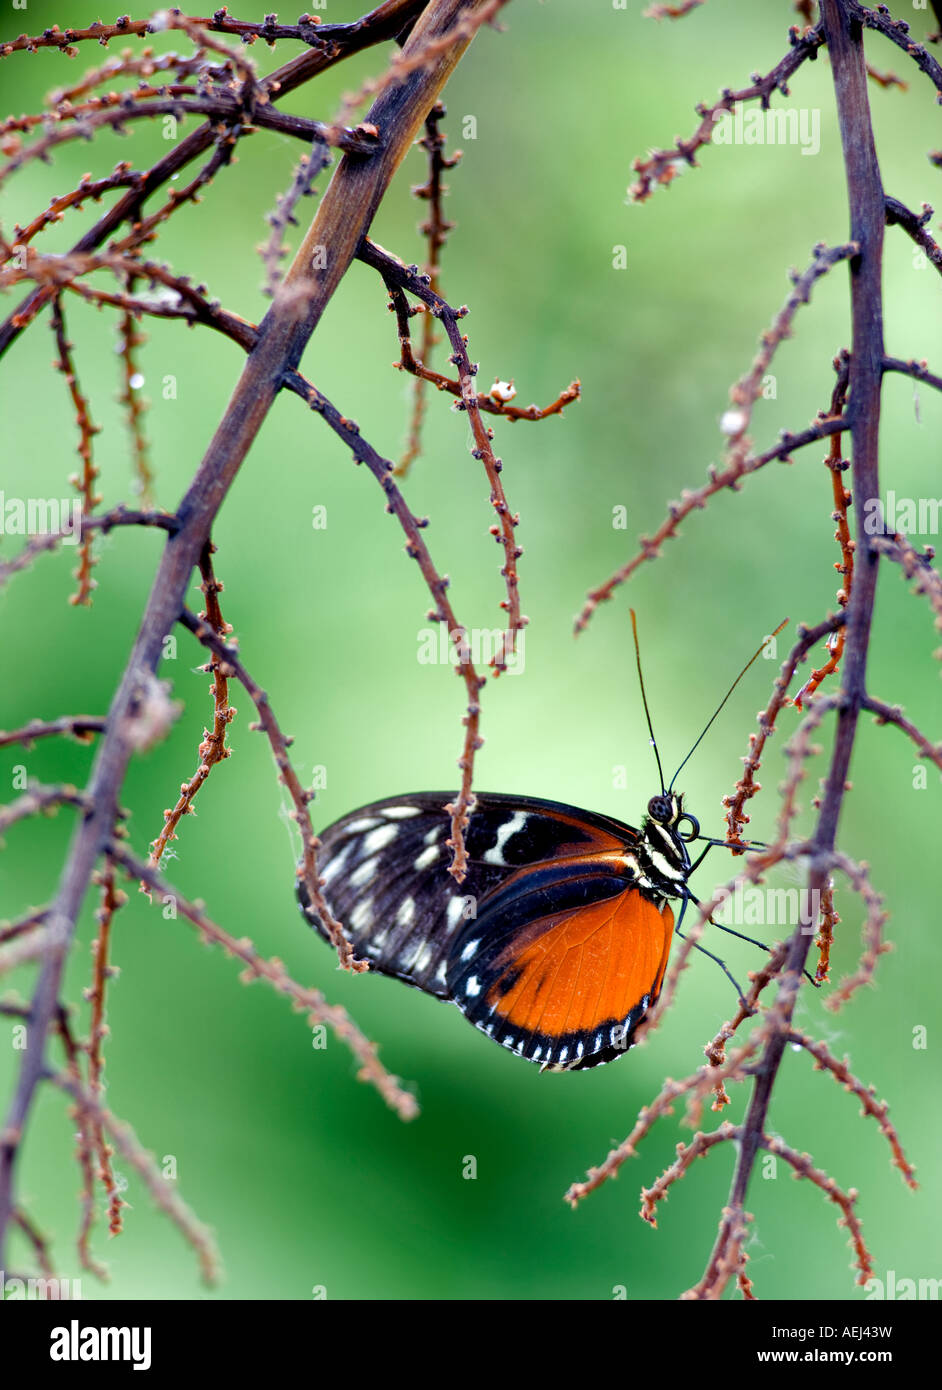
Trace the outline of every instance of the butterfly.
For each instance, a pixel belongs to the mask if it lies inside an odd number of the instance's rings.
[[[376,970],[457,1005],[470,1022],[509,1051],[550,1071],[578,1070],[609,1062],[627,1051],[637,1027],[659,997],[675,927],[670,899],[688,897],[689,842],[699,836],[699,822],[684,810],[682,795],[667,791],[650,799],[640,830],[612,818],[549,800],[479,792],[466,834],[469,872],[461,885],[448,873],[450,822],[443,810],[449,793],[420,793],[383,799],[349,813],[321,833],[320,869],[324,898],[356,951]],[[297,890],[302,913],[325,939],[330,940],[301,879]]]
[[[747,670],[786,623],[775,629],[743,668],[666,788],[642,676],[636,617],[631,614],[640,690],[662,790],[648,801],[640,829],[610,817],[549,800],[479,792],[466,833],[467,875],[460,886],[450,874],[450,822],[444,811],[450,793],[414,793],[376,801],[339,819],[321,833],[320,871],[323,897],[354,949],[374,969],[456,1005],[470,1022],[510,1052],[551,1071],[582,1070],[609,1062],[628,1051],[638,1027],[660,996],[675,928],[672,900],[681,900],[677,932],[688,904],[698,902],[687,880],[718,840],[703,835],[673,784]],[[303,916],[328,942],[330,936],[299,877],[296,890]],[[689,845],[700,839],[706,846],[692,862]],[[697,945],[720,966],[743,996],[722,960]]]

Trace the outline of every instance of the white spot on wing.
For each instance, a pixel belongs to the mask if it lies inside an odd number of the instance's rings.
[[[446,916],[447,928],[449,932],[453,931],[463,917],[465,908],[465,899],[459,896],[455,896],[449,902],[446,911]]]
[[[403,900],[396,915],[396,921],[398,925],[405,927],[411,924],[415,918],[415,902],[412,897],[408,897]]]
[[[461,961],[464,962],[470,960],[476,952],[479,942],[479,938],[468,943],[461,954]]]
[[[506,864],[504,849],[509,839],[525,827],[528,817],[527,813],[521,811],[515,813],[510,820],[499,828],[495,845],[484,853],[483,857],[484,861],[502,866]]]
[[[465,985],[465,994],[473,998],[480,994],[480,984],[476,976],[470,976]]]
[[[421,871],[429,867],[439,856],[440,851],[437,846],[432,845],[423,850],[414,862],[414,870]]]
[[[384,817],[395,820],[409,818],[421,814],[421,808],[409,806],[391,806],[383,809],[382,814]]]
[[[357,904],[350,916],[350,923],[357,930],[361,930],[368,926],[371,920],[372,914],[372,901],[369,897]]]
[[[372,829],[380,825],[381,821],[377,818],[373,817],[364,817],[349,823],[343,827],[344,834],[359,834]]]
[[[363,852],[371,856],[383,849],[394,840],[399,832],[395,826],[387,825],[381,825],[366,836],[363,845]]]
[[[325,885],[330,883],[341,869],[345,861],[354,847],[352,843],[345,846],[337,855],[331,858],[324,868],[322,876]]]
[[[362,887],[372,879],[377,865],[378,859],[375,857],[363,861],[353,872],[350,876],[349,881],[350,885],[356,888]]]

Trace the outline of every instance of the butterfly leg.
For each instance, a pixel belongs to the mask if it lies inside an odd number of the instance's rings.
[[[709,922],[725,932],[762,949],[771,955],[771,948],[765,943],[739,932],[732,928],[717,921],[711,916]],[[806,968],[802,973],[817,989],[821,986]],[[700,906],[699,900],[694,895],[690,893],[689,900]],[[681,920],[683,915],[682,909]]]
[[[735,978],[731,973],[724,961],[699,943],[695,941],[694,945],[696,949],[719,965],[723,972],[733,985],[737,992],[738,997],[741,1004],[745,1003],[743,991]],[[685,899],[678,923],[674,929],[676,934],[685,940],[686,938],[680,927],[680,921],[682,921],[684,909],[689,899]]]

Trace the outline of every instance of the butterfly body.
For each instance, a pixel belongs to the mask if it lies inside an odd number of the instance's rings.
[[[669,899],[686,898],[690,862],[683,822],[696,823],[673,792],[652,798],[640,830],[609,817],[536,798],[480,793],[466,833],[469,872],[460,886],[448,872],[450,823],[443,809],[448,793],[420,793],[384,799],[352,812],[321,832],[320,870],[325,900],[356,951],[377,970],[455,1004],[475,1026],[512,1052],[549,1070],[578,1070],[613,1060],[627,1051],[636,1028],[659,996],[675,924]],[[327,934],[299,879],[298,898],[305,917],[327,939]]]

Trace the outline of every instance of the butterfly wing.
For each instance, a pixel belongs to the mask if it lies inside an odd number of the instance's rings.
[[[645,895],[618,859],[602,857],[551,863],[512,876],[487,902],[479,920],[466,924],[452,951],[446,974],[449,996],[480,1030],[518,1055],[552,1070],[582,1069],[613,1060],[627,1050],[637,1026],[658,997],[668,959],[674,922],[671,906]]]
[[[439,792],[392,797],[370,804],[338,820],[320,834],[319,871],[324,881],[322,893],[357,954],[369,960],[373,968],[443,998],[451,998],[447,975],[448,959],[463,927],[481,915],[491,897],[508,878],[525,867],[547,862],[562,863],[578,855],[616,853],[637,840],[637,831],[610,818],[549,801],[498,794],[479,794],[466,834],[469,867],[465,881],[460,886],[448,872],[450,820],[443,809],[451,794]],[[297,891],[303,913],[326,940],[327,935],[309,900],[302,880]]]

